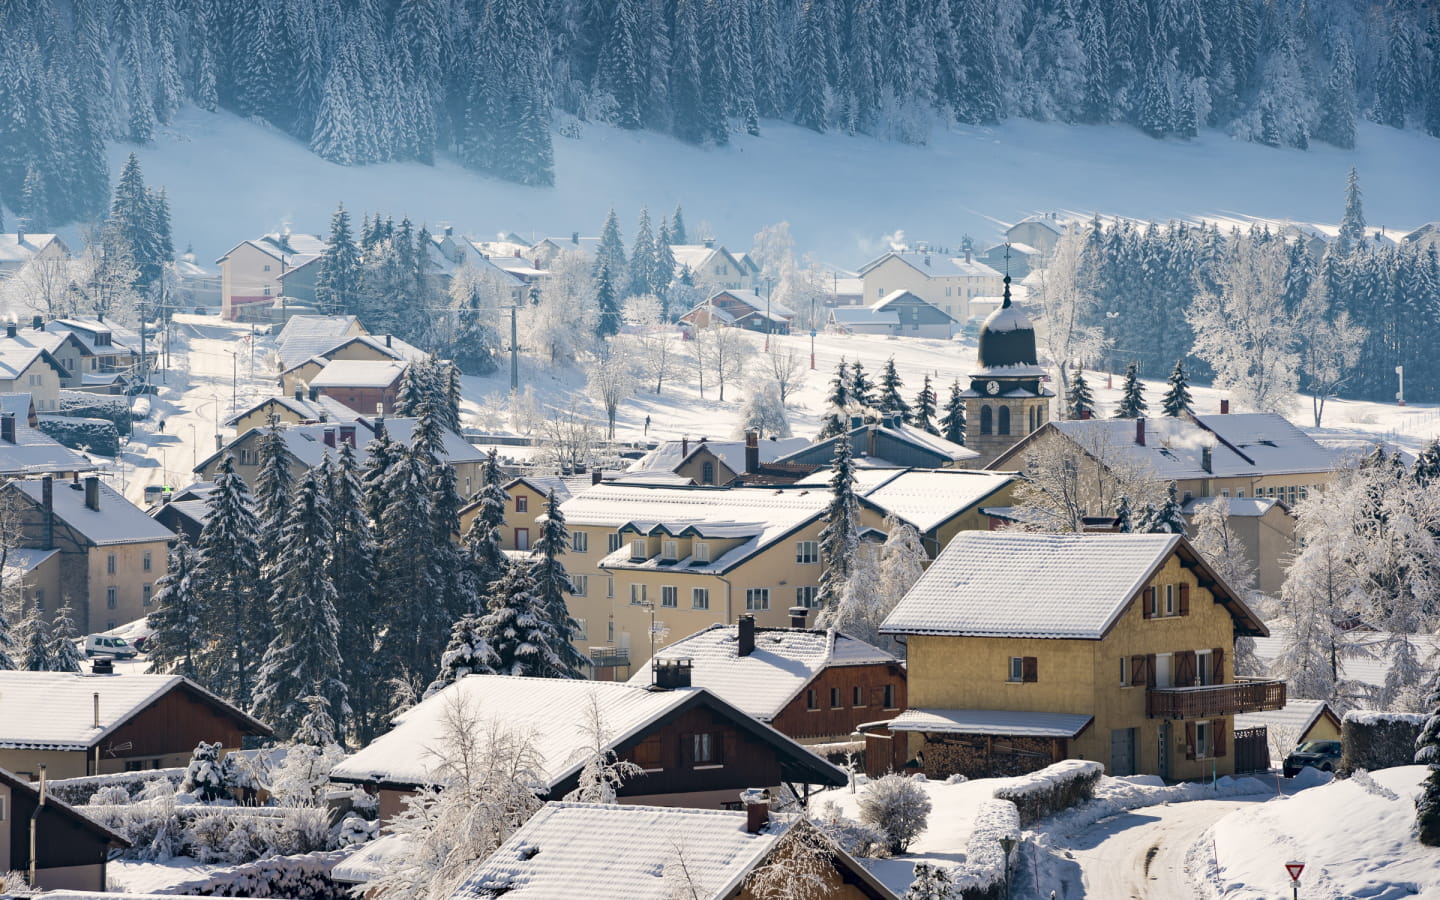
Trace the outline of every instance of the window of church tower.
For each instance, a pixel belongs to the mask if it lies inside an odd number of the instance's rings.
[[[993,430],[993,410],[987,405],[981,407],[980,414],[980,433],[983,435],[991,434]]]
[[[998,423],[997,434],[1006,435],[1010,434],[1010,409],[1007,407],[1000,407],[998,411]]]

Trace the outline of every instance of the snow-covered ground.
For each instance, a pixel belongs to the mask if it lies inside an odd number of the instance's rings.
[[[1305,863],[1299,895],[1309,900],[1365,897],[1371,900],[1397,900],[1402,897],[1440,897],[1440,849],[1421,846],[1415,837],[1413,801],[1427,772],[1426,766],[1404,766],[1370,773],[1374,787],[1357,778],[1338,780],[1303,793],[1287,801],[1244,810],[1221,819],[1190,860],[1202,896],[1216,900],[1259,900],[1290,895],[1290,882],[1283,863],[1294,861]],[[1208,842],[1212,853],[1203,853]]]
[[[1362,173],[1368,222],[1403,232],[1435,217],[1440,205],[1440,179],[1426,176],[1440,167],[1440,143],[1423,135],[1360,122],[1356,149],[1349,152],[1317,143],[1308,151],[1273,149],[1211,131],[1192,141],[1156,141],[1127,126],[1076,126],[1013,119],[993,128],[963,127],[936,132],[924,147],[812,131],[782,122],[765,121],[758,139],[736,133],[726,148],[697,148],[663,135],[586,124],[582,140],[555,138],[556,186],[534,189],[490,179],[444,160],[433,168],[409,162],[352,168],[327,163],[287,136],[232,115],[186,108],[146,146],[111,145],[110,168],[117,173],[127,153],[136,151],[149,184],[168,188],[177,249],[192,245],[205,266],[239,242],[290,221],[296,231],[323,232],[338,201],[358,213],[377,210],[482,236],[508,229],[526,237],[598,231],[610,206],[617,207],[628,238],[642,203],[659,215],[682,203],[692,230],[706,222],[731,249],[747,249],[752,235],[769,222],[790,221],[799,250],[853,269],[886,247],[885,236],[900,228],[918,239],[954,246],[966,232],[984,245],[997,234],[996,220],[1013,221],[1035,211],[1062,209],[1156,219],[1234,215],[1326,222],[1339,220],[1345,174],[1353,164]]]

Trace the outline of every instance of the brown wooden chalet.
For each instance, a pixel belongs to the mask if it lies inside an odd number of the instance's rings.
[[[49,891],[82,891],[99,892],[106,890],[106,865],[111,849],[122,849],[131,846],[127,840],[53,797],[47,795],[41,807],[39,789],[14,773],[0,767],[0,871],[28,871],[31,864],[31,830],[33,818],[36,852],[34,889]]]

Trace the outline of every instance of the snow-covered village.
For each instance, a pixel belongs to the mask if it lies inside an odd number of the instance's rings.
[[[1440,892],[1440,7],[1395,0],[0,0],[0,900],[147,900],[191,896],[326,900],[1391,900]]]

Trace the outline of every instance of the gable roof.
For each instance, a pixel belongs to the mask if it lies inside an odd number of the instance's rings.
[[[231,426],[271,404],[283,407],[304,420],[317,422],[323,418],[333,421],[354,421],[360,414],[327,394],[320,394],[313,399],[306,397],[280,396],[265,398],[248,408],[224,420],[224,425]]]
[[[873,311],[877,312],[894,311],[901,305],[923,305],[953,321],[957,321],[949,313],[911,292],[907,290],[895,290],[886,295],[869,307]]]
[[[282,369],[288,369],[314,356],[318,356],[347,340],[353,330],[358,328],[361,334],[367,333],[358,318],[354,316],[295,315],[291,317],[277,337],[276,342]]]
[[[889,420],[879,423],[866,423],[850,429],[849,435],[857,465],[873,465],[889,468],[927,466],[974,459],[979,455],[976,451],[897,420]],[[780,458],[775,462],[828,465],[833,461],[836,436],[823,441],[818,441]]]
[[[292,268],[301,266],[322,254],[328,246],[327,240],[314,235],[286,231],[263,234],[260,238],[245,240],[231,248],[222,257],[215,259],[217,264],[223,263],[239,248],[247,245],[280,261]]]
[[[70,371],[53,355],[51,347],[57,348],[64,338],[47,332],[19,331],[14,339],[0,334],[0,378],[11,380],[16,379],[39,360],[46,362],[58,372],[67,375]]]
[[[670,249],[678,272],[688,268],[693,274],[705,274],[702,270],[709,265],[712,258],[717,254],[722,256],[744,276],[750,269],[744,265],[722,245],[716,243],[711,246],[703,244],[671,244]]]
[[[1285,706],[1276,710],[1237,714],[1234,720],[1234,729],[1265,727],[1276,730],[1284,729],[1293,732],[1291,738],[1297,741],[1323,716],[1332,719],[1337,729],[1340,725],[1340,718],[1326,701],[1288,698]]]
[[[374,782],[403,787],[429,784],[434,776],[449,711],[456,702],[470,703],[481,719],[530,734],[539,763],[539,776],[546,793],[554,791],[580,772],[589,740],[580,726],[593,699],[600,704],[612,748],[619,747],[687,709],[704,705],[776,749],[788,778],[804,782],[845,785],[846,774],[783,735],[758,722],[703,688],[657,691],[622,683],[493,675],[468,675],[395,718],[394,728],[333,768],[331,780],[354,783]]]
[[[833,666],[899,664],[893,655],[866,642],[833,630],[756,628],[754,650],[744,657],[737,653],[737,626],[715,624],[655,651],[654,659],[692,659],[692,685],[708,689],[749,715],[766,722],[771,721],[822,671]],[[645,686],[651,682],[650,667],[642,667],[628,680],[630,685]]]
[[[384,388],[396,384],[403,375],[407,364],[399,360],[358,360],[341,359],[330,361],[310,382],[310,386],[315,388],[334,387],[363,387]]]
[[[871,325],[878,326],[898,327],[900,323],[899,313],[895,311],[878,311],[870,307],[837,307],[829,310],[829,318],[831,322],[841,326]]]
[[[630,465],[627,471],[632,472],[654,471],[659,470],[673,472],[703,449],[709,451],[734,472],[743,472],[745,467],[745,441],[675,440],[666,440]],[[809,445],[809,441],[803,438],[785,438],[759,441],[759,459],[761,463],[769,463]]]
[[[57,441],[29,425],[29,414],[32,396],[28,393],[3,394],[3,411],[15,413],[15,443],[0,440],[0,476],[13,477],[35,474],[66,472],[90,472],[99,469],[88,457],[62,445]]]
[[[61,249],[68,253],[68,249],[59,237],[52,233],[25,233],[10,232],[0,234],[0,267],[10,268],[27,262],[44,250],[52,243],[58,243]]]
[[[861,503],[872,507],[884,515],[893,515],[914,527],[923,534],[943,524],[959,514],[981,503],[1014,481],[1014,474],[961,469],[914,469],[872,470],[889,475],[863,487],[856,482]],[[827,482],[831,473],[823,470],[810,477],[823,476]]]
[[[946,547],[881,625],[881,633],[1024,638],[1101,639],[1170,556],[1176,553],[1200,575],[1201,584],[1213,591],[1235,620],[1237,634],[1269,634],[1260,620],[1213,572],[1180,534],[1063,533],[1005,532],[960,532]]]
[[[311,424],[307,425],[281,424],[280,430],[287,452],[303,465],[313,468],[322,464],[326,450],[336,450],[325,442],[326,430],[337,431],[341,424],[356,426],[356,457],[359,465],[368,463],[370,445],[381,422],[391,440],[408,445],[412,442],[417,419],[407,417],[376,417],[358,416],[353,421]],[[442,454],[451,464],[476,463],[484,460],[485,454],[450,429],[441,429]],[[263,435],[269,428],[253,427],[199,463],[193,471],[199,472],[251,437]]]
[[[172,690],[182,690],[241,723],[243,732],[256,735],[270,735],[271,728],[180,675],[96,675],[52,672],[0,671],[0,749],[83,751],[91,749]],[[95,694],[99,695],[99,728],[95,727]]]
[[[45,807],[53,809],[61,816],[74,822],[97,837],[118,848],[127,848],[132,845],[127,839],[80,812],[70,805],[47,792]],[[6,786],[14,793],[28,796],[36,802],[39,798],[39,792],[37,788],[11,771],[0,767],[0,783]]]
[[[969,277],[1000,278],[1000,273],[986,264],[976,261],[966,262],[962,257],[952,257],[939,252],[928,252],[904,250],[898,250],[885,253],[861,267],[859,273],[862,277],[888,260],[894,258],[904,263],[927,277]]]
[[[100,546],[172,540],[176,534],[152,518],[104,481],[98,481],[99,509],[90,509],[85,502],[85,483],[57,480],[52,482],[52,504],[57,518],[94,545]],[[9,488],[23,492],[37,507],[43,505],[43,479],[23,479],[10,482]]]

